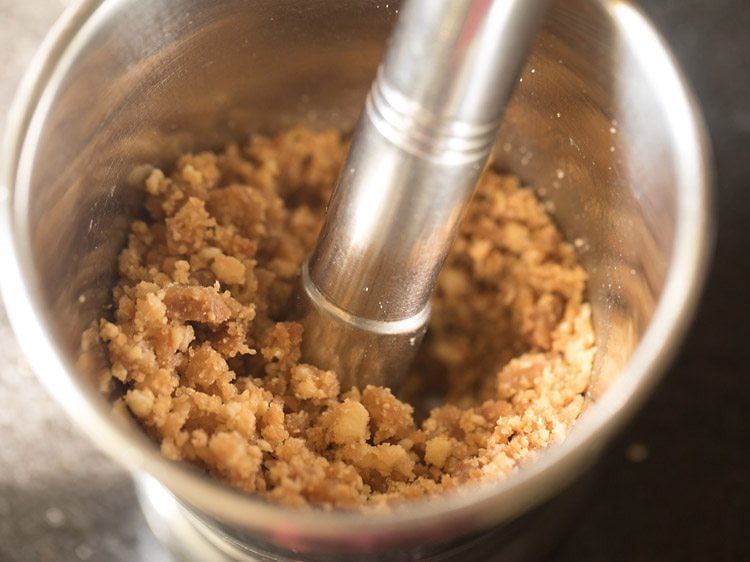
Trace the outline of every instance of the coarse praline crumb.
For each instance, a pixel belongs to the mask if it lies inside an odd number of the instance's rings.
[[[513,177],[485,171],[436,286],[430,329],[399,398],[385,387],[341,388],[336,373],[301,362],[302,326],[288,318],[288,307],[300,264],[315,242],[346,149],[337,130],[314,131],[298,126],[271,137],[255,136],[244,149],[232,143],[222,152],[182,155],[169,175],[155,168],[145,180],[147,221],[133,221],[127,246],[119,257],[120,278],[113,292],[114,314],[86,336],[87,350],[98,335],[109,355],[109,387],[123,386],[122,402],[159,445],[164,456],[189,462],[241,489],[286,505],[375,509],[483,480],[504,478],[562,436],[580,414],[591,374],[595,346],[588,305],[583,299],[586,274],[538,200]],[[430,399],[443,404],[428,411]]]

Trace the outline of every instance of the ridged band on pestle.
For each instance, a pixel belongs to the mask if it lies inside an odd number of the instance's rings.
[[[485,159],[494,142],[496,133],[500,123],[499,119],[479,124],[457,121],[450,121],[433,114],[389,84],[381,68],[369,92],[365,107],[366,115],[381,135],[396,146],[410,154],[444,165],[461,165]]]

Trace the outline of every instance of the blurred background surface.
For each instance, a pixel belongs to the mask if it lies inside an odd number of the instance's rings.
[[[646,406],[609,449],[598,468],[588,477],[596,479],[589,507],[572,521],[570,534],[551,559],[556,562],[615,560],[639,561],[750,561],[750,242],[750,2],[746,0],[641,0],[638,4],[650,16],[671,47],[698,96],[711,134],[717,169],[718,236],[713,266],[699,313],[681,353]],[[102,454],[73,425],[35,379],[18,348],[0,304],[0,562],[49,562],[84,560],[111,562],[173,562],[144,524],[128,474]],[[0,0],[0,129],[4,128],[7,110],[18,82],[42,38],[68,2],[60,0]]]

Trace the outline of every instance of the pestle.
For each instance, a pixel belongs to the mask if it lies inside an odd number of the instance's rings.
[[[370,90],[346,160],[339,177],[317,245],[302,267],[297,309],[304,328],[303,360],[337,372],[343,388],[373,384],[397,388],[425,333],[430,313],[430,298],[438,274],[457,233],[458,226],[492,148],[501,119],[546,8],[547,0],[409,0],[401,11],[383,61]]]

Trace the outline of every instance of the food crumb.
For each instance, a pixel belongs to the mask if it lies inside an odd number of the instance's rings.
[[[485,170],[436,284],[428,332],[398,396],[385,387],[342,388],[336,373],[304,362],[299,349],[305,333],[291,314],[291,303],[301,264],[316,242],[330,195],[346,153],[346,142],[338,131],[295,127],[272,136],[254,136],[245,147],[231,143],[224,151],[182,155],[171,170],[152,169],[144,181],[146,220],[133,221],[127,244],[119,256],[119,279],[113,291],[113,311],[86,340],[103,342],[110,362],[103,389],[120,396],[114,408],[127,409],[157,443],[166,458],[185,461],[246,492],[284,505],[352,509],[380,509],[414,498],[449,492],[473,483],[506,478],[545,447],[562,438],[581,412],[595,353],[590,307],[583,299],[587,275],[576,259],[575,244],[565,242],[542,202],[515,177]],[[65,515],[52,508],[46,513],[50,525],[62,525]]]
[[[87,560],[91,558],[94,553],[92,549],[86,544],[82,543],[75,548],[75,553],[79,560]]]
[[[641,443],[631,443],[626,447],[625,454],[627,460],[633,463],[641,463],[647,460],[649,453],[648,449],[646,445]]]
[[[60,509],[56,507],[51,507],[46,510],[45,515],[45,519],[49,526],[55,528],[61,527],[65,524],[66,518],[64,512]]]

